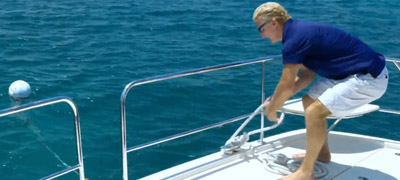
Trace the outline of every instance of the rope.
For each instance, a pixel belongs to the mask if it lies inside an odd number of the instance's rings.
[[[261,112],[262,114],[262,109],[266,104],[266,103],[270,98],[270,97],[265,100],[265,102],[260,105],[241,125],[227,141],[224,146],[221,147],[221,151],[222,150],[224,154],[231,154],[239,150],[240,150],[241,146],[245,144],[249,139],[249,136],[254,134],[259,133],[273,129],[277,127],[282,123],[285,116],[286,115],[282,112],[279,118],[278,118],[276,123],[268,127],[266,127],[256,130],[252,131],[248,133],[243,133],[243,135],[239,136],[238,135],[249,122],[257,115]]]
[[[283,154],[267,153],[260,155],[260,159],[263,163],[265,169],[270,172],[281,175],[288,175],[294,173],[300,166],[302,162],[302,159],[295,159],[289,158]],[[323,178],[324,177],[328,174],[328,170],[322,163],[318,162],[316,162],[314,166],[314,178],[319,179]]]

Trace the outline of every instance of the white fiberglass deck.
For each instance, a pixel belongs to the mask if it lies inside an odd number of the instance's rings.
[[[272,136],[264,139],[265,144],[261,145],[257,142],[250,143],[254,150],[254,154],[249,150],[245,150],[232,155],[225,155],[221,152],[217,152],[213,154],[179,165],[141,179],[210,179],[217,180],[223,179],[236,180],[242,180],[246,179],[257,180],[276,179],[282,176],[266,171],[262,162],[258,157],[265,152],[271,152],[282,153],[289,157],[294,153],[304,152],[305,146],[305,130],[303,129]],[[321,179],[348,180],[357,180],[361,179],[366,180],[393,180],[400,179],[400,142],[384,139],[353,134],[337,132],[330,132],[328,137],[332,155],[332,162],[324,165],[330,173]]]

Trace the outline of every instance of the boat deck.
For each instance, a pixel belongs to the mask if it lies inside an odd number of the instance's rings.
[[[264,167],[263,162],[259,156],[267,152],[272,153],[282,153],[289,157],[300,152],[305,152],[305,130],[303,129],[272,136],[264,139],[265,144],[261,145],[257,142],[250,143],[247,150],[245,149],[231,155],[226,155],[222,152],[218,152],[186,163],[176,166],[141,179],[200,179],[204,180],[215,179],[225,179],[236,180],[250,179],[255,180],[276,179],[283,176],[267,171]],[[352,179],[374,180],[378,179],[393,180],[400,179],[400,143],[398,142],[385,139],[332,131],[328,137],[332,155],[332,162],[323,165],[329,173],[321,179],[347,180]]]

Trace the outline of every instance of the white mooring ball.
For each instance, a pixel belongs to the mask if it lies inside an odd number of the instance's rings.
[[[14,98],[16,99],[27,98],[30,96],[31,90],[30,85],[26,82],[22,80],[16,80],[18,81],[14,81],[9,87],[9,95]]]

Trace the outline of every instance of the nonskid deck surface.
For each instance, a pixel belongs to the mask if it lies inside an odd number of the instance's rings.
[[[244,150],[241,152],[231,155],[225,155],[219,152],[179,165],[143,178],[141,179],[200,179],[204,180],[219,179],[241,180],[245,179],[260,180],[270,179],[273,180],[283,176],[272,173],[264,169],[263,163],[258,156],[266,152],[273,153],[282,153],[289,157],[300,152],[305,152],[305,130],[297,130],[270,137],[264,139],[265,144],[261,145],[257,142],[252,142],[251,145],[254,149],[254,154],[249,150]],[[332,162],[322,165],[327,169],[328,173],[323,179],[345,180],[352,179],[364,179],[375,180],[379,179],[392,180],[400,179],[400,142],[384,139],[339,132],[331,132],[328,137],[332,155]]]

